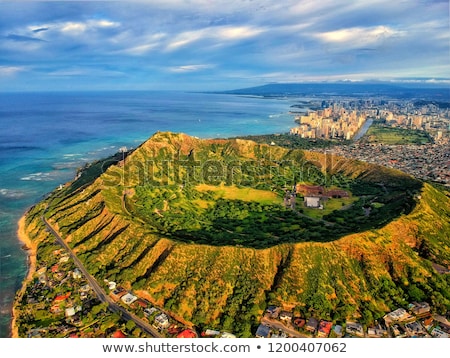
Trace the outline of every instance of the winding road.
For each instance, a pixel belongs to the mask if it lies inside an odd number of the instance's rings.
[[[44,223],[48,231],[55,237],[58,242],[68,253],[78,268],[83,274],[100,301],[107,304],[109,310],[115,313],[119,313],[124,320],[131,320],[143,331],[155,338],[162,338],[163,336],[151,325],[135,315],[129,312],[123,307],[114,302],[103,289],[99,284],[95,278],[91,275],[89,273],[82,263],[68,245],[50,224],[44,216],[48,208],[48,206],[41,217],[42,222]]]

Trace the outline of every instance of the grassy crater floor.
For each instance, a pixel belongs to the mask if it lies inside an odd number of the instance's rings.
[[[329,198],[321,200],[322,204],[320,208],[306,207],[303,195],[297,194],[295,206],[287,205],[284,199],[286,195],[284,191],[258,189],[221,184],[215,185],[203,183],[191,186],[187,185],[141,186],[136,187],[133,195],[126,198],[126,208],[132,215],[141,219],[146,226],[174,240],[192,243],[221,246],[234,245],[256,248],[264,248],[280,244],[312,241],[317,242],[329,242],[349,234],[380,227],[402,214],[410,212],[415,205],[414,192],[420,185],[408,189],[385,185],[381,186],[376,184],[349,180],[346,185],[350,196],[345,198]]]

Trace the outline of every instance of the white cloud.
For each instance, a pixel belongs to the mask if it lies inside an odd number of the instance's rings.
[[[216,30],[218,31],[213,36],[220,40],[240,40],[256,36],[260,34],[265,31],[265,29],[246,26],[236,26],[232,27],[231,26],[227,27],[223,27]],[[214,33],[214,27],[210,30]]]
[[[102,28],[110,28],[119,27],[120,25],[120,23],[107,20],[96,20],[98,21],[94,21],[95,26]]]
[[[332,43],[345,43],[353,46],[356,44],[357,46],[364,45],[371,45],[394,36],[398,36],[403,33],[386,26],[378,26],[369,28],[358,27],[348,28],[316,34],[316,37],[325,42]]]
[[[69,22],[61,25],[60,29],[62,32],[71,33],[77,33],[84,32],[87,28],[88,27],[86,23],[79,23]]]
[[[313,80],[357,80],[368,78],[406,77],[447,78],[449,71],[449,59],[448,3],[429,0],[396,2],[391,0],[288,0],[276,2],[272,0],[139,0],[127,2],[107,1],[100,3],[89,1],[72,2],[68,7],[58,6],[38,0],[35,8],[21,2],[13,7],[0,2],[2,21],[0,32],[0,50],[6,66],[0,66],[0,76],[10,76],[26,70],[31,75],[45,76],[47,80],[60,84],[64,81],[89,83],[90,78],[113,76],[115,70],[129,76],[129,84],[160,76],[168,81],[163,85],[179,88],[179,74],[198,74],[199,79],[206,76],[226,85],[246,81],[269,82]],[[27,65],[25,69],[14,64]]]
[[[158,43],[151,43],[147,44],[139,45],[133,47],[127,48],[123,50],[118,51],[117,53],[122,53],[132,55],[141,55],[145,54],[154,49],[158,46]]]
[[[123,72],[111,70],[107,70],[95,68],[71,67],[72,68],[61,69],[53,71],[47,73],[48,76],[57,77],[78,77],[82,76],[111,77],[117,77],[126,75]]]
[[[169,68],[170,71],[172,72],[181,73],[190,72],[194,72],[202,70],[214,68],[214,65],[206,64],[197,64],[195,65],[185,65],[174,67]]]
[[[399,78],[401,79],[394,79],[390,80],[391,82],[412,83],[424,83],[429,84],[446,85],[450,85],[450,79],[431,78],[417,79],[405,79]]]
[[[54,25],[54,27],[64,33],[69,33],[76,34],[91,30],[110,28],[115,28],[120,26],[120,23],[107,20],[90,20],[83,22],[72,22],[58,23]]]
[[[176,36],[167,46],[167,51],[175,50],[179,48],[204,39],[209,39],[217,41],[237,41],[254,37],[266,31],[264,28],[260,28],[249,26],[219,26],[215,27],[209,27],[198,30],[183,32]]]
[[[210,36],[210,34],[208,34],[208,29],[200,29],[202,30],[190,31],[184,32],[176,36],[175,37],[167,46],[167,50],[175,50],[191,43]]]
[[[313,0],[306,0],[297,2],[290,7],[288,12],[298,15],[308,15],[321,12],[330,11],[333,7],[336,8],[337,2],[336,0],[323,0],[319,1]]]
[[[35,25],[31,25],[26,28],[27,33],[33,33],[35,37],[43,39],[50,37],[56,32],[61,33],[65,35],[76,35],[91,31],[94,31],[104,29],[108,29],[119,28],[121,25],[121,23],[105,19],[91,19],[84,21],[70,21],[60,22],[46,23]]]
[[[26,71],[26,69],[25,67],[17,66],[0,66],[0,77],[6,77],[13,76],[21,72]]]
[[[141,38],[136,39],[133,33],[126,32],[120,34],[116,37],[108,41],[118,47],[125,46],[125,47],[113,52],[119,54],[126,54],[130,55],[137,56],[143,55],[162,46],[162,40],[168,36],[164,33],[158,33],[145,36]]]

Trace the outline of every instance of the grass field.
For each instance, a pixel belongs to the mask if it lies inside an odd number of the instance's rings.
[[[324,216],[329,214],[336,210],[343,210],[348,207],[356,201],[358,200],[358,197],[350,197],[346,198],[334,198],[326,200],[323,205],[323,209],[313,208],[308,208],[304,207],[303,199],[298,199],[298,203],[297,209],[303,209],[303,213],[308,216],[315,219],[320,219]]]
[[[214,192],[216,199],[239,200],[250,202],[251,201],[257,202],[263,204],[280,204],[283,202],[282,198],[278,196],[275,192],[265,190],[261,190],[245,187],[247,188],[239,188],[235,186],[226,186],[224,185],[216,186],[205,184],[200,184],[195,187],[195,189],[200,192]]]
[[[369,142],[374,143],[380,143],[390,145],[397,145],[420,144],[425,144],[431,142],[430,138],[426,132],[417,130],[411,130],[407,129],[390,127],[386,127],[378,125],[372,125],[367,132],[365,137]]]

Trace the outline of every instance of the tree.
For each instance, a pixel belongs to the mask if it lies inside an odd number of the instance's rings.
[[[128,322],[127,320],[126,326],[125,326],[128,331],[131,332],[135,327],[136,329],[136,324],[133,320],[129,320]]]
[[[411,300],[419,302],[424,300],[426,297],[425,293],[418,287],[414,284],[413,284],[408,287],[408,295],[411,299]]]

